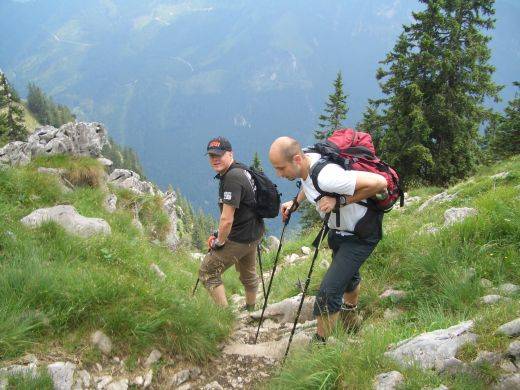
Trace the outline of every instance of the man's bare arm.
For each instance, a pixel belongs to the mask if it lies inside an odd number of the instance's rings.
[[[223,204],[222,212],[220,218],[218,232],[218,240],[221,244],[225,243],[230,232],[233,224],[234,219],[235,207],[227,204]]]

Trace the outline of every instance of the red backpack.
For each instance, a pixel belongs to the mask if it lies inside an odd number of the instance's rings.
[[[385,212],[390,211],[398,199],[400,199],[400,206],[404,206],[404,195],[400,185],[400,180],[398,175],[395,170],[376,156],[374,145],[370,134],[348,128],[335,131],[326,141],[315,144],[313,147],[307,149],[307,151],[319,153],[322,157],[313,167],[310,175],[315,188],[321,195],[336,196],[336,194],[328,194],[320,190],[317,181],[318,175],[322,168],[329,163],[335,163],[347,170],[352,170],[372,172],[382,175],[386,179],[388,186],[386,195],[373,197],[369,200],[369,204],[359,203],[368,207],[372,207],[379,211]]]

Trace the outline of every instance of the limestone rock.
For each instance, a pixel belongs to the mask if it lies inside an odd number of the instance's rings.
[[[18,165],[23,166],[28,164],[31,160],[31,151],[29,146],[26,142],[16,141],[7,144],[2,148],[0,148],[0,163],[7,164],[14,166]]]
[[[504,171],[491,176],[492,179],[496,180],[505,179],[509,174],[509,172],[505,171]]]
[[[107,387],[106,389],[109,390],[127,390],[128,388],[128,379],[125,378],[118,381],[111,382]]]
[[[444,215],[445,221],[444,226],[450,226],[458,222],[462,221],[468,217],[472,216],[477,215],[477,210],[473,208],[464,207],[460,208],[451,208],[445,211]]]
[[[419,364],[422,368],[427,369],[435,367],[436,361],[442,361],[455,356],[461,346],[467,343],[475,343],[477,336],[469,331],[474,325],[473,321],[467,321],[446,329],[441,329],[423,334],[400,342],[388,352],[385,355],[392,358],[401,364],[408,365],[415,363]]]
[[[295,253],[293,253],[289,255],[286,255],[284,259],[287,264],[291,265],[305,258],[306,257],[301,257],[297,254]]]
[[[68,233],[87,238],[97,234],[103,234],[107,235],[111,233],[110,227],[106,221],[102,219],[85,217],[79,214],[73,206],[67,205],[59,205],[54,207],[37,209],[27,216],[21,219],[22,224],[31,227],[38,227],[44,223],[53,221],[63,227]]]
[[[4,368],[0,368],[0,378],[6,376],[21,375],[35,377],[38,375],[37,366],[35,363],[31,363],[27,365],[12,365]]]
[[[202,390],[224,390],[224,388],[216,381],[214,381],[210,383],[205,385],[206,386],[202,387]]]
[[[469,371],[468,365],[455,357],[451,357],[446,359],[440,359],[436,360],[434,364],[435,368],[439,373],[443,374],[456,375],[465,372]]]
[[[153,370],[150,369],[145,375],[144,378],[143,388],[146,388],[150,386],[153,378]]]
[[[96,159],[98,160],[97,161],[103,165],[103,166],[110,167],[113,165],[113,162],[110,160],[104,157],[100,157]]]
[[[497,333],[505,334],[506,335],[512,337],[516,337],[520,335],[520,317],[516,319],[505,324],[504,324],[497,329]]]
[[[449,194],[445,191],[430,198],[423,203],[418,209],[419,212],[423,211],[425,208],[435,203],[447,202],[452,200],[456,197],[456,193],[454,194]]]
[[[79,389],[88,388],[90,387],[91,379],[91,377],[89,373],[85,370],[81,370],[77,372],[77,378],[76,385],[75,387]]]
[[[505,283],[501,285],[498,288],[500,292],[506,295],[510,295],[514,294],[520,290],[520,287],[517,285],[510,283]]]
[[[381,299],[392,298],[390,299],[400,300],[406,297],[407,293],[406,292],[401,290],[387,289],[381,294],[380,294],[379,298]]]
[[[169,384],[170,387],[178,386],[182,384],[190,379],[190,370],[188,369],[184,369],[174,374],[172,378],[170,379]]]
[[[492,389],[495,390],[516,390],[520,389],[520,373],[514,373],[516,374],[512,374],[506,375],[501,377],[493,387]]]
[[[499,368],[500,366],[500,369],[507,373],[513,373],[518,372],[520,371],[520,367],[517,367],[514,363],[507,359],[503,359],[500,363]]]
[[[105,210],[111,213],[115,212],[117,208],[117,196],[114,194],[108,194],[105,198],[103,203]]]
[[[101,390],[101,389],[105,389],[113,380],[113,377],[109,375],[103,375],[105,376],[95,377],[94,378],[95,388]]]
[[[223,353],[229,355],[249,356],[270,358],[275,359],[281,359],[284,355],[288,344],[289,336],[277,341],[271,341],[255,344],[247,344],[239,343],[228,345],[224,348]],[[302,332],[301,332],[294,335],[291,345],[291,350],[304,346],[309,344],[311,337]]]
[[[159,279],[163,280],[166,278],[166,274],[154,263],[153,262],[150,266],[150,267],[155,274],[159,277]]]
[[[304,246],[302,246],[301,249],[302,253],[307,256],[309,256],[311,252],[311,248]]]
[[[131,170],[123,169],[116,169],[108,176],[108,182],[120,188],[127,189],[139,195],[143,195],[147,194],[151,195],[155,195],[155,191],[152,184],[149,182],[140,180],[140,175]]]
[[[328,269],[330,265],[330,264],[327,260],[323,259],[320,263],[320,267],[324,269]]]
[[[490,288],[494,285],[493,284],[490,280],[483,278],[481,279],[480,280],[480,285],[485,288]]]
[[[109,356],[112,350],[112,343],[109,337],[106,335],[100,330],[98,330],[91,335],[91,343],[99,349],[102,353]]]
[[[507,354],[513,358],[519,363],[520,363],[520,340],[516,340],[516,341],[511,342],[508,348],[507,353]]]
[[[373,388],[376,390],[393,390],[397,388],[401,384],[404,382],[404,377],[400,372],[396,371],[393,371],[380,374],[375,378]]]
[[[165,242],[171,250],[175,250],[178,247],[180,240],[178,232],[178,222],[179,218],[177,210],[177,194],[173,191],[169,191],[162,197],[163,203],[163,208],[168,216],[170,224],[170,229],[165,239]]]
[[[477,357],[471,362],[476,365],[480,365],[486,363],[492,365],[494,365],[501,361],[501,355],[495,352],[483,351],[479,351]]]
[[[264,318],[269,318],[279,323],[290,322],[290,323],[294,322],[297,311],[301,298],[301,294],[275,303],[267,305],[264,315]],[[314,296],[306,296],[302,308],[299,319],[300,324],[313,319],[313,315],[312,314],[315,298]],[[260,319],[261,313],[261,309],[250,314],[251,318],[256,319]]]
[[[48,365],[47,368],[48,372],[52,379],[54,386],[54,390],[71,390],[73,383],[74,372],[76,367],[75,364],[68,362],[57,362]]]
[[[145,362],[144,365],[145,368],[149,368],[152,364],[156,363],[161,357],[162,356],[161,352],[155,349],[153,350],[152,350]]]
[[[493,294],[489,295],[487,295],[482,297],[481,300],[482,303],[489,305],[494,304],[500,301],[503,298],[499,295]]]
[[[280,243],[279,239],[276,237],[271,235],[267,237],[267,250],[271,252],[272,251],[277,251],[278,248]]]

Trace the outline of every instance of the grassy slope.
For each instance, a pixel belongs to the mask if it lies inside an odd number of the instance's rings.
[[[362,268],[363,279],[361,305],[365,320],[363,328],[354,342],[349,342],[353,335],[336,334],[341,344],[295,353],[276,378],[269,384],[270,388],[312,389],[331,388],[369,389],[373,379],[377,374],[395,369],[401,371],[406,379],[405,389],[418,389],[424,386],[437,386],[442,383],[451,388],[487,388],[499,372],[483,365],[478,378],[460,375],[453,378],[439,376],[432,372],[423,372],[417,369],[402,369],[382,355],[389,344],[425,332],[450,326],[464,320],[476,319],[475,332],[480,335],[476,347],[466,347],[459,357],[466,361],[472,360],[479,350],[504,351],[511,340],[493,334],[498,326],[517,317],[520,312],[519,295],[513,296],[513,302],[484,307],[479,302],[480,297],[490,293],[479,284],[480,278],[488,278],[495,286],[505,282],[520,283],[520,157],[491,167],[483,168],[477,176],[448,190],[449,194],[457,191],[457,197],[453,201],[432,206],[420,213],[416,209],[430,195],[440,191],[424,187],[411,193],[422,197],[422,201],[401,211],[394,211],[385,218],[385,236],[373,255]],[[276,277],[273,289],[273,301],[298,293],[295,284],[298,278],[305,281],[309,260],[302,264],[286,268]],[[434,234],[421,233],[426,224],[442,227],[444,211],[450,207],[476,207],[479,215]],[[377,296],[389,287],[407,290],[408,296],[403,302],[381,301]],[[387,308],[399,308],[405,311],[399,319],[385,320],[382,315]],[[309,245],[314,236],[310,235],[288,245],[284,253],[295,251],[303,244]],[[323,268],[317,267],[310,288],[315,291],[324,272]],[[510,174],[506,179],[491,179],[491,174],[509,170]],[[476,278],[467,277],[467,271],[472,266],[476,271]],[[325,249],[317,262],[330,256]]]
[[[42,126],[41,125],[36,119],[31,112],[30,112],[25,103],[22,103],[18,105],[23,109],[23,114],[24,124],[28,131],[31,133],[38,127]],[[0,110],[0,113],[4,112],[8,109],[6,108]]]
[[[101,189],[88,186],[78,186],[72,193],[62,193],[56,177],[36,173],[36,166],[65,167],[73,171],[69,177],[80,182],[97,182],[91,178],[100,172],[100,168],[94,160],[56,157],[51,159],[41,159],[27,167],[0,171],[0,361],[13,359],[29,351],[38,354],[60,351],[64,354],[75,354],[86,360],[96,359],[97,353],[88,346],[88,337],[93,330],[101,329],[111,337],[120,356],[141,355],[156,347],[167,353],[181,353],[194,360],[203,360],[215,353],[217,344],[227,336],[233,318],[229,312],[216,309],[203,293],[193,300],[190,294],[197,266],[182,250],[174,255],[166,249],[149,243],[146,235],[160,234],[164,229],[165,214],[159,209],[157,200],[151,197],[137,197],[126,191],[117,191],[119,209],[111,215],[102,208],[104,194]],[[82,239],[71,236],[58,226],[50,223],[38,229],[31,230],[23,227],[18,220],[38,208],[52,206],[58,204],[72,204],[82,216],[106,218],[112,229],[111,236]],[[141,234],[132,224],[132,206],[135,201],[144,202],[142,218],[146,234]],[[168,275],[162,283],[150,269],[150,263],[156,263]]]

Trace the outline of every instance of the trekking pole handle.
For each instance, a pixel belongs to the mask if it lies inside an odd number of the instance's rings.
[[[299,193],[293,198],[292,203],[292,204],[288,211],[288,215],[285,221],[284,222],[286,226],[289,222],[292,214],[298,208],[299,204],[298,200],[297,202],[298,195]]]

